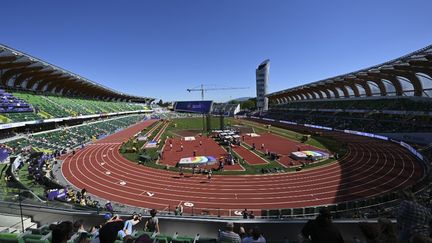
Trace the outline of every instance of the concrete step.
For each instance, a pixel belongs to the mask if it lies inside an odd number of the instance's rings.
[[[14,233],[22,233],[22,228],[21,219],[20,215],[2,214],[0,214],[0,231],[5,230],[7,230],[7,232]],[[26,216],[23,216],[23,220],[24,230],[28,228],[36,228],[38,227],[37,223],[33,222],[31,218]]]

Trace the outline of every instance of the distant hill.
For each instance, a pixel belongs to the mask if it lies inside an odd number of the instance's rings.
[[[230,100],[231,101],[235,101],[242,102],[250,99],[254,97],[241,97],[239,98],[238,98]]]

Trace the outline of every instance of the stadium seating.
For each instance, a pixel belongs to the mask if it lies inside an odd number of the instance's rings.
[[[48,225],[44,225],[40,227],[35,229],[29,229],[25,232],[20,234],[18,233],[0,233],[0,242],[15,243],[47,243],[51,242],[51,231]],[[132,239],[136,239],[143,235],[148,235],[150,239],[156,242],[165,243],[173,242],[180,243],[193,243],[196,237],[186,236],[174,236],[176,237],[165,235],[155,235],[151,232],[147,232],[138,230],[131,235]],[[208,238],[195,242],[216,242],[216,238]],[[124,241],[119,239],[114,242],[117,243],[121,243]],[[67,243],[73,243],[73,240],[68,240]],[[88,234],[89,238],[93,237],[92,234]]]
[[[117,130],[126,127],[143,119],[143,115],[130,115],[128,116],[108,119],[97,122],[71,127],[67,127],[48,132],[40,133],[8,142],[5,144],[14,149],[14,153],[17,154],[31,146],[34,151],[38,151],[51,153],[57,150],[61,151],[64,149],[70,149],[78,146],[96,138],[101,135],[105,135],[113,133]]]
[[[212,108],[212,112],[211,113],[215,115],[232,116],[236,115],[240,110],[239,104],[222,103],[218,104],[219,103],[214,103]]]
[[[0,122],[6,123],[12,121],[23,121],[36,120],[41,118],[33,113],[33,107],[22,99],[4,91],[0,89]]]
[[[22,100],[16,97],[9,93],[5,92],[5,91],[0,89],[0,113],[4,113],[25,112],[32,112],[33,110],[31,106],[29,104]]]
[[[137,122],[143,119],[145,115],[127,115],[129,116],[119,117],[84,124],[72,127],[66,127],[47,132],[40,133],[23,137],[6,143],[7,147],[12,148],[12,155],[15,156],[21,154],[25,160],[31,152],[42,152],[46,154],[54,153],[59,154],[63,151],[72,149],[82,145],[101,136],[110,134]],[[34,192],[39,197],[44,198],[45,185],[43,180],[38,179],[30,172],[28,163],[25,163],[15,171],[15,177],[23,187]],[[0,195],[2,197],[14,192],[14,188],[9,188],[7,183],[2,178],[0,185],[1,186]],[[52,165],[48,165],[48,172],[47,176],[49,176],[49,170]]]
[[[314,109],[340,109],[347,110],[345,109],[360,110],[385,110],[408,111],[432,111],[432,105],[427,101],[414,99],[410,97],[400,98],[390,98],[385,99],[381,98],[375,99],[346,99],[324,100],[319,100],[297,101],[289,102],[285,104],[274,105],[273,107],[279,109],[305,109],[309,110]]]
[[[77,98],[40,94],[25,92],[14,92],[10,94],[0,89],[0,122],[6,123],[13,122],[28,121],[44,119],[86,115],[108,113],[128,111],[145,110],[149,109],[146,105],[133,103],[121,102],[106,101]]]
[[[346,129],[369,132],[428,132],[432,131],[432,114],[429,114],[432,106],[430,102],[408,98],[391,98],[389,99],[344,99],[324,101],[299,101],[276,105],[272,106],[266,115],[267,117],[282,120],[292,121],[303,124],[312,124],[326,126],[338,129]]]

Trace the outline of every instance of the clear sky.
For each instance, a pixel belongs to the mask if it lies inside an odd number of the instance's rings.
[[[177,0],[96,1],[92,0],[54,1],[49,0],[37,1],[3,0],[0,4],[0,42],[112,88],[130,94],[160,98],[165,101],[201,99],[199,92],[189,94],[185,91],[202,83],[226,87],[249,86],[249,90],[217,91],[207,92],[206,98],[221,101],[247,96],[255,96],[255,67],[266,58],[271,59],[269,91],[273,92],[352,71],[380,63],[432,44],[431,18],[432,0],[364,0],[358,1],[342,0],[338,1],[324,0]]]

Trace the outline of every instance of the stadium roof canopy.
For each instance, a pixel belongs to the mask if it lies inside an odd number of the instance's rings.
[[[279,104],[299,100],[328,99],[364,97],[412,96],[432,98],[432,45],[429,46],[399,58],[377,65],[357,71],[322,80],[269,94],[267,96],[271,101]]]
[[[55,94],[76,96],[106,100],[126,101],[137,102],[146,102],[153,101],[154,98],[141,97],[125,94],[109,88],[88,79],[34,57],[6,46],[0,44],[0,86],[7,88],[51,93]]]

